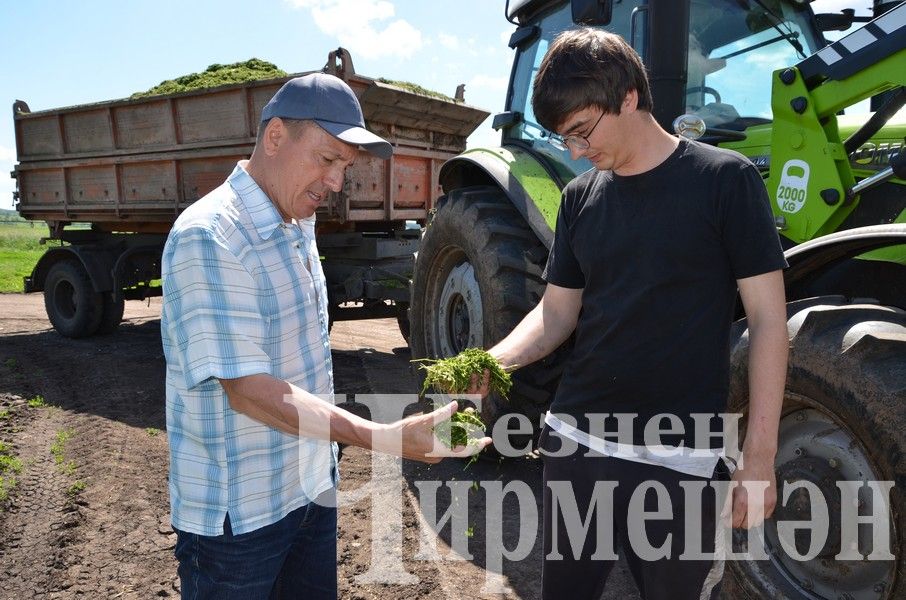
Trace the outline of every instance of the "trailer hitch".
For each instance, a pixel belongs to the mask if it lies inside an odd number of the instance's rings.
[[[351,55],[345,48],[339,47],[334,51],[331,51],[328,55],[327,63],[321,71],[338,77],[346,81],[349,76],[355,75],[355,71]]]

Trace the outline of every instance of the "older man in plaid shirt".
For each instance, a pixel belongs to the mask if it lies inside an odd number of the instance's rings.
[[[226,182],[186,210],[174,224],[163,254],[164,301],[161,324],[166,361],[167,425],[171,459],[170,486],[172,521],[178,535],[176,550],[183,598],[336,598],[336,510],[333,496],[338,479],[336,441],[432,462],[438,461],[432,427],[455,411],[455,402],[428,414],[381,426],[334,407],[326,288],[314,234],[315,210],[329,192],[341,190],[345,172],[361,147],[384,159],[393,152],[389,143],[366,130],[359,103],[349,86],[330,75],[315,74],[290,80],[263,109],[259,137],[250,160],[240,161]],[[487,437],[476,447],[449,454],[466,454],[491,443]]]

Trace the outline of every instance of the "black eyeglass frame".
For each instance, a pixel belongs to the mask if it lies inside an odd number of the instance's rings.
[[[586,135],[572,134],[564,137],[552,132],[549,133],[549,143],[559,150],[567,151],[571,148],[577,152],[587,150],[591,145],[588,139],[592,134],[606,113],[602,110],[601,114],[591,129]]]

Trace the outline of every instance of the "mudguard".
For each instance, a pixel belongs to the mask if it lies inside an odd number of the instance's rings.
[[[113,290],[113,276],[114,258],[110,252],[82,247],[74,245],[49,248],[41,257],[30,275],[24,279],[24,289],[25,293],[43,291],[46,278],[52,266],[60,261],[74,256],[83,265],[96,292],[107,292]]]
[[[561,181],[546,168],[543,162],[526,150],[516,146],[507,146],[499,148],[481,148],[471,149],[446,162],[440,172],[439,180],[445,192],[466,186],[492,184],[499,186],[504,192],[543,244],[550,250],[561,198]]]
[[[785,272],[785,281],[788,288],[795,285],[814,272],[829,265],[852,258],[877,249],[906,244],[906,224],[901,223],[855,228],[824,236],[789,249],[785,254],[789,267]]]

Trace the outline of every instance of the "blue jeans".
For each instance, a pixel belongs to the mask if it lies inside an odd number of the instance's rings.
[[[220,536],[205,536],[179,531],[175,548],[183,600],[251,600],[262,599],[285,600],[290,599],[333,600],[337,599],[337,578],[336,547],[337,533],[336,508],[321,506],[313,502],[290,513],[278,522],[244,534],[233,535],[227,514],[224,525],[224,534]]]

